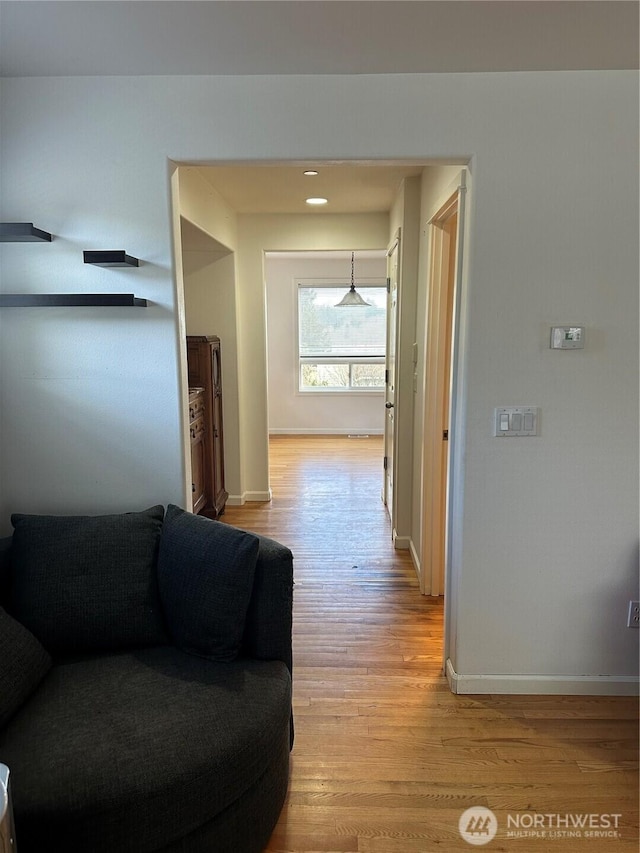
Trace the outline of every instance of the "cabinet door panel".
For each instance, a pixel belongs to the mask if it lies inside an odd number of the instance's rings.
[[[198,438],[191,443],[192,483],[192,505],[194,514],[198,512],[206,505],[205,478],[205,450],[204,431],[201,431]]]
[[[220,394],[215,394],[213,404],[213,423],[214,445],[213,461],[214,471],[214,504],[222,509],[226,501],[227,495],[225,490],[224,477],[223,441],[222,422],[222,398]]]
[[[199,386],[203,388],[202,403],[204,410],[204,434],[203,439],[204,449],[201,453],[201,461],[204,485],[204,500],[197,511],[194,504],[194,512],[199,511],[208,516],[215,518],[222,514],[228,495],[225,488],[222,416],[222,370],[219,339],[215,336],[189,336],[187,340],[188,371],[190,387]],[[201,414],[190,404],[190,420],[197,417]]]

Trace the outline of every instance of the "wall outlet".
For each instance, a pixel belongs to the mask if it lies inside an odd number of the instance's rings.
[[[629,603],[627,623],[627,627],[634,628],[640,628],[640,602],[631,600]]]

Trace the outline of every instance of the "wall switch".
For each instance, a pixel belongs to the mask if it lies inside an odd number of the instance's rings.
[[[499,437],[511,436],[518,437],[534,436],[538,435],[539,411],[538,407],[511,406],[513,407],[499,407],[494,410],[494,436]]]
[[[631,600],[629,604],[627,622],[627,627],[634,628],[640,628],[640,602]]]

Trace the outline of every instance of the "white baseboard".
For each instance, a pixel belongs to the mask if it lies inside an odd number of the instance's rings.
[[[419,581],[421,577],[421,564],[412,538],[409,544],[409,549],[412,560],[416,573]]]
[[[411,540],[410,536],[399,536],[394,529],[393,534],[393,542],[395,550],[409,550],[411,545]]]
[[[543,695],[591,695],[634,696],[639,694],[640,678],[633,676],[580,676],[564,675],[560,676],[528,675],[467,675],[456,673],[449,658],[446,664],[446,675],[451,691],[455,694],[520,694]]]
[[[332,429],[312,428],[289,428],[285,429],[275,428],[269,429],[269,435],[348,435],[357,436],[384,435],[384,430],[378,428],[374,429],[352,428],[354,429],[344,428]]]
[[[226,504],[230,506],[244,506],[245,503],[250,502],[268,502],[272,500],[272,493],[270,489],[266,492],[256,491],[251,491],[245,492],[241,495],[230,495],[227,499]]]

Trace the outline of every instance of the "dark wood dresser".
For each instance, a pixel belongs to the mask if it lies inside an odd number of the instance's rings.
[[[187,336],[187,348],[189,395],[189,413],[191,442],[193,511],[216,519],[223,513],[228,494],[225,488],[222,404],[222,384],[220,340],[217,336]]]

